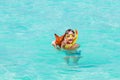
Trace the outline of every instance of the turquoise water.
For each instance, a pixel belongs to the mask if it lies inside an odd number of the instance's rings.
[[[120,80],[120,42],[120,1],[118,0],[0,0],[0,80]],[[67,28],[78,29],[79,31],[79,38],[77,43],[81,44],[82,54],[83,58],[81,58],[78,65],[66,65],[63,59],[65,55],[63,52],[56,51],[51,45],[51,43],[54,39],[54,33],[61,35],[65,32]]]

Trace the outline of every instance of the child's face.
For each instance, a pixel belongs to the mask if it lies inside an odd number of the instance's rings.
[[[75,34],[71,31],[70,32],[69,31],[67,35],[66,33],[65,39],[66,39],[68,43],[72,43],[75,38]]]

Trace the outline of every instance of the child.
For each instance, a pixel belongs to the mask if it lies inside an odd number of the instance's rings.
[[[68,29],[68,31],[67,29],[65,33],[63,38],[62,36],[62,40],[61,38],[62,42],[61,40],[61,45],[58,46],[56,43],[56,41],[53,41],[52,44],[56,49],[65,51],[66,55],[64,58],[67,63],[69,63],[69,59],[72,58],[74,63],[77,63],[80,57],[80,51],[78,51],[76,50],[80,47],[79,44],[73,43],[75,44],[72,44],[76,38],[76,35],[74,30],[70,29]],[[58,39],[60,38],[59,36]],[[68,45],[69,47],[67,47]],[[70,45],[71,46],[69,46],[69,45]]]
[[[72,58],[74,63],[77,63],[80,57],[80,54],[81,52],[77,50],[80,46],[80,45],[75,43],[69,47],[67,48],[64,46],[71,44],[72,44],[76,37],[75,38],[76,35],[74,30],[70,29],[68,29],[67,31],[66,29],[64,40],[62,41],[61,48],[63,48],[64,52],[65,50],[66,56],[63,58],[65,59],[67,63],[69,63],[69,59]]]

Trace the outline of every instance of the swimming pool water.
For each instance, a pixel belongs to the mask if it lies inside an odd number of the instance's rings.
[[[0,3],[0,80],[120,80],[120,42],[120,8],[119,10],[120,4],[120,0],[25,0],[1,0]],[[81,44],[82,54],[83,58],[81,58],[78,65],[66,65],[63,59],[65,55],[63,52],[56,51],[51,45],[52,40],[54,40],[54,33],[61,35],[65,32],[67,28],[78,29],[79,33],[79,38],[77,43]]]

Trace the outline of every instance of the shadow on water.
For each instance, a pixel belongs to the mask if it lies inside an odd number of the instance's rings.
[[[70,71],[75,72],[80,72],[84,69],[89,68],[87,69],[99,67],[97,65],[93,64],[71,64],[67,65],[67,64],[63,66],[60,68],[59,66],[60,71],[61,69],[63,73],[66,73],[66,70],[68,72],[72,72]]]
[[[97,65],[91,64],[89,64],[85,65],[87,64],[83,65],[79,64],[77,65],[81,68],[92,68],[97,67]]]

